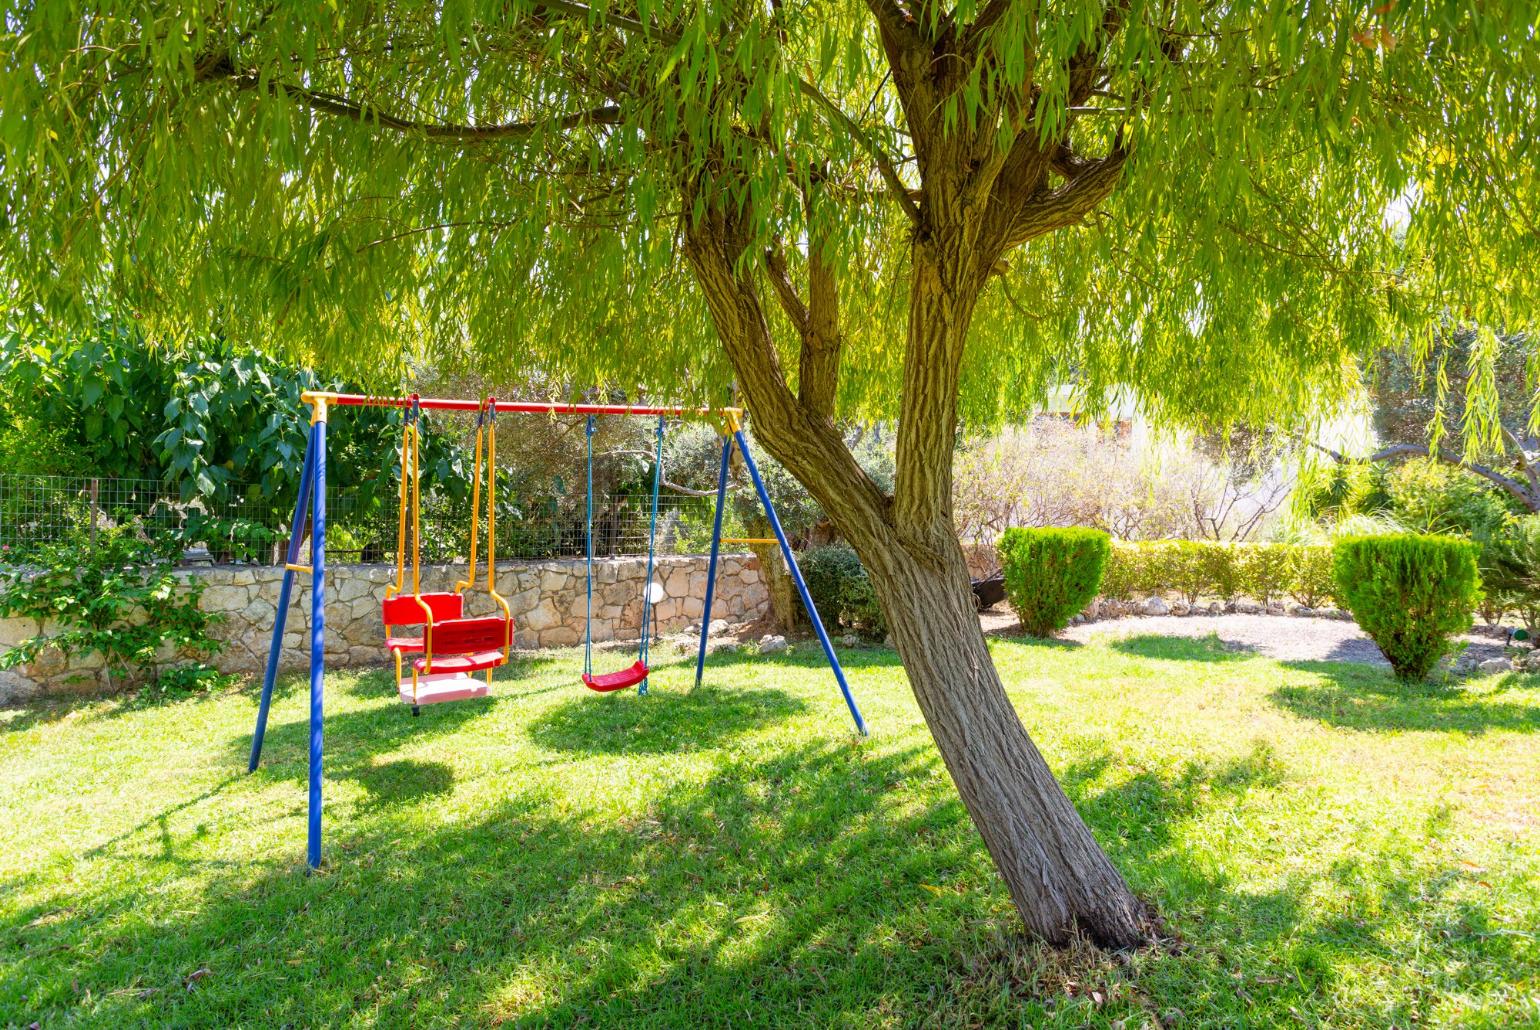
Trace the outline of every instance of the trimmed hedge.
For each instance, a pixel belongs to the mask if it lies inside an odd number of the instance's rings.
[[[1475,543],[1451,537],[1405,533],[1344,538],[1335,544],[1333,566],[1336,587],[1360,627],[1375,641],[1399,678],[1410,681],[1423,679],[1451,648],[1451,636],[1469,629],[1481,592]]]
[[[1191,603],[1205,597],[1228,601],[1244,595],[1265,604],[1287,595],[1303,605],[1319,607],[1334,598],[1331,551],[1329,545],[1255,544],[1227,544],[1207,541],[1163,540],[1142,542],[1113,542],[1103,583],[1102,596],[1120,600],[1175,592]]]
[[[1016,527],[1005,530],[997,543],[1008,598],[1024,629],[1033,636],[1046,637],[1061,629],[1093,600],[1100,587],[1109,556],[1110,542],[1107,533],[1089,528],[1030,528]]]

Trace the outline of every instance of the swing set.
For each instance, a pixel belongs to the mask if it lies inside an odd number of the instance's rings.
[[[703,679],[720,547],[724,543],[777,543],[859,734],[868,732],[827,633],[816,610],[741,428],[742,409],[519,402],[364,395],[314,391],[300,395],[310,410],[310,428],[247,770],[254,773],[260,760],[293,587],[298,573],[310,579],[308,831],[307,866],[313,870],[320,865],[323,770],[326,570],[326,428],[331,407],[387,407],[404,409],[395,578],[381,606],[385,649],[393,663],[399,698],[416,716],[424,705],[486,697],[493,682],[492,671],[509,662],[515,626],[509,603],[495,590],[496,419],[498,412],[585,416],[587,481],[585,513],[586,600],[582,684],[595,693],[612,693],[636,686],[638,695],[647,694],[659,498],[665,418],[702,418],[715,424],[723,439],[694,684],[698,687]],[[607,415],[656,418],[656,446],[649,518],[648,552],[637,660],[630,666],[607,674],[594,672],[593,638],[594,534],[593,441],[599,418]],[[467,575],[449,591],[422,592],[420,571],[420,471],[418,465],[419,419],[423,410],[476,412],[475,451]],[[745,465],[774,535],[770,538],[722,538],[728,476],[735,446]],[[496,613],[468,618],[464,596],[477,589],[484,466],[486,507],[485,592]],[[309,537],[309,564],[300,564],[302,546]]]

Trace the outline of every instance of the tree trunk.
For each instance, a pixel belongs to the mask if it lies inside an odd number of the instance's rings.
[[[1051,943],[1064,944],[1079,930],[1102,947],[1130,947],[1147,939],[1143,907],[1097,844],[1042,758],[1006,697],[978,623],[965,562],[952,522],[950,496],[959,368],[973,305],[979,292],[968,233],[915,241],[895,496],[887,497],[857,464],[827,415],[809,408],[790,393],[781,371],[769,324],[746,266],[737,260],[748,244],[727,210],[719,208],[686,234],[686,250],[752,415],[757,439],[809,490],[844,537],[853,544],[873,580],[917,701],[946,766],[1028,929]]]
[[[1005,693],[981,631],[960,545],[916,557],[903,547],[871,554],[860,540],[856,545],[880,595],[888,623],[922,714],[959,793],[1006,884],[1016,908],[1031,931],[1053,944],[1065,944],[1078,929],[1102,947],[1132,947],[1146,939],[1145,911],[1088,830],[1027,733]]]
[[[783,634],[791,634],[798,630],[800,619],[800,603],[792,580],[776,543],[746,545],[759,561],[761,574],[764,578],[770,598],[770,613],[776,629]],[[757,538],[769,538],[772,532],[768,521],[755,520],[747,527],[751,535]]]

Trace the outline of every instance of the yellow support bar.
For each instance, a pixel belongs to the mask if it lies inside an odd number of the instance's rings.
[[[285,569],[291,571],[305,573],[313,573],[313,566],[285,563]]]
[[[725,544],[758,544],[765,545],[778,544],[778,540],[774,538],[724,538],[719,541]]]

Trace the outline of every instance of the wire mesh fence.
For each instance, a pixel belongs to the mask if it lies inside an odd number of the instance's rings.
[[[184,499],[168,484],[148,479],[0,474],[0,546],[17,550],[44,543],[74,540],[87,543],[106,528],[128,525],[152,539],[174,541],[187,549],[204,548],[213,561],[279,565],[287,542],[294,498],[263,498],[245,484],[227,483],[219,496]],[[523,496],[502,489],[494,506],[497,558],[578,558],[586,553],[584,495]],[[345,491],[328,496],[328,554],[331,561],[394,561],[400,517],[393,488]],[[651,496],[646,493],[615,493],[594,498],[594,554],[605,557],[646,554],[651,521]],[[421,560],[430,563],[460,562],[468,555],[472,520],[471,497],[437,492],[422,497],[420,515]],[[658,554],[700,554],[709,548],[713,514],[713,499],[667,493],[659,496],[656,541]],[[478,514],[479,550],[486,551],[485,500]],[[730,535],[742,533],[730,512],[723,531]]]

